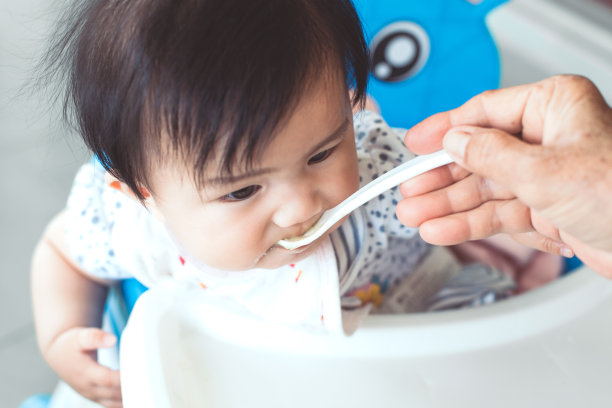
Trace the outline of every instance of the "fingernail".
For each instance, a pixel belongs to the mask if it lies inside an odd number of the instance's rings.
[[[472,133],[463,128],[456,128],[448,131],[444,137],[443,144],[444,150],[448,152],[453,158],[464,159],[466,147]]]
[[[109,347],[114,345],[116,340],[115,336],[111,334],[105,334],[103,338],[102,337],[102,342],[103,346]]]
[[[562,245],[560,247],[560,253],[563,257],[570,258],[574,257],[574,253],[572,249],[566,246]]]

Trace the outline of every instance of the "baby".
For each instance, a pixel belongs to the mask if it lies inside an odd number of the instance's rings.
[[[67,73],[67,105],[72,108],[81,135],[95,157],[78,172],[66,209],[52,220],[35,252],[32,270],[34,309],[39,345],[46,360],[65,382],[82,395],[107,407],[121,406],[119,373],[96,363],[96,350],[114,345],[114,336],[99,329],[109,284],[133,276],[149,287],[166,278],[181,279],[203,288],[203,293],[230,299],[257,317],[310,330],[353,332],[361,318],[371,310],[394,312],[425,311],[483,303],[504,295],[514,286],[511,280],[484,266],[461,267],[444,248],[431,248],[420,239],[417,232],[398,223],[394,210],[400,198],[397,189],[384,193],[338,223],[331,231],[308,246],[289,251],[276,244],[279,240],[304,234],[326,210],[334,207],[360,187],[413,156],[402,143],[402,133],[390,128],[376,112],[352,113],[364,103],[369,63],[360,23],[350,0],[134,0],[126,1],[90,0],[72,9],[71,24],[49,52],[50,68]]]

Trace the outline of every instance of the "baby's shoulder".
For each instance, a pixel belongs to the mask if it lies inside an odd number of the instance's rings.
[[[112,241],[113,233],[117,224],[117,219],[127,206],[130,199],[123,194],[107,186],[105,182],[105,169],[94,159],[81,167],[75,176],[65,209],[65,215],[64,238],[70,254],[75,261],[83,270],[91,275],[104,279],[119,279],[131,276],[117,261],[117,253]]]
[[[403,136],[407,130],[390,127],[378,113],[367,111],[359,111],[354,116],[354,122],[356,149],[359,157],[364,158],[371,157],[379,164],[389,163],[392,168],[414,156],[406,147],[403,140]]]
[[[416,156],[406,148],[403,140],[404,130],[392,128],[385,122],[379,114],[368,111],[363,111],[355,114],[355,137],[356,149],[359,165],[360,183],[361,187],[401,164]]]

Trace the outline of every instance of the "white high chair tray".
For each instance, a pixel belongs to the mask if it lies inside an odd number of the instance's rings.
[[[612,377],[612,283],[583,267],[578,271],[538,290],[493,305],[472,309],[436,313],[393,316],[370,316],[354,336],[345,338],[309,335],[240,318],[228,313],[211,320],[206,318],[215,306],[198,303],[198,292],[172,283],[154,288],[143,295],[136,305],[122,339],[121,372],[125,407],[175,408],[208,407],[240,408],[249,407],[433,407],[599,407],[610,406],[612,399],[609,382]]]
[[[429,408],[528,407],[611,407],[612,402],[612,283],[583,267],[578,271],[538,290],[487,307],[449,312],[398,316],[370,316],[354,336],[344,339],[302,335],[277,328],[238,320],[229,315],[223,320],[207,320],[207,306],[194,302],[197,296],[184,288],[171,284],[150,290],[138,301],[121,340],[121,375],[125,408],[141,408],[352,407],[425,407]],[[608,101],[612,102],[612,29],[592,22],[582,14],[564,6],[569,0],[513,0],[490,14],[488,23],[501,51],[503,86],[529,82],[559,73],[579,73],[587,76],[599,86]],[[589,2],[577,2],[572,7],[585,8]]]

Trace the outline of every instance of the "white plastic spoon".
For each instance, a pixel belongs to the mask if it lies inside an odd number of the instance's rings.
[[[304,235],[295,237],[288,238],[278,241],[278,245],[291,250],[307,245],[311,243],[320,237],[330,228],[345,216],[360,206],[384,192],[406,181],[430,170],[443,166],[452,162],[452,159],[445,151],[441,150],[434,153],[419,156],[402,164],[379,177],[357,191],[335,207],[324,212],[321,217]]]

